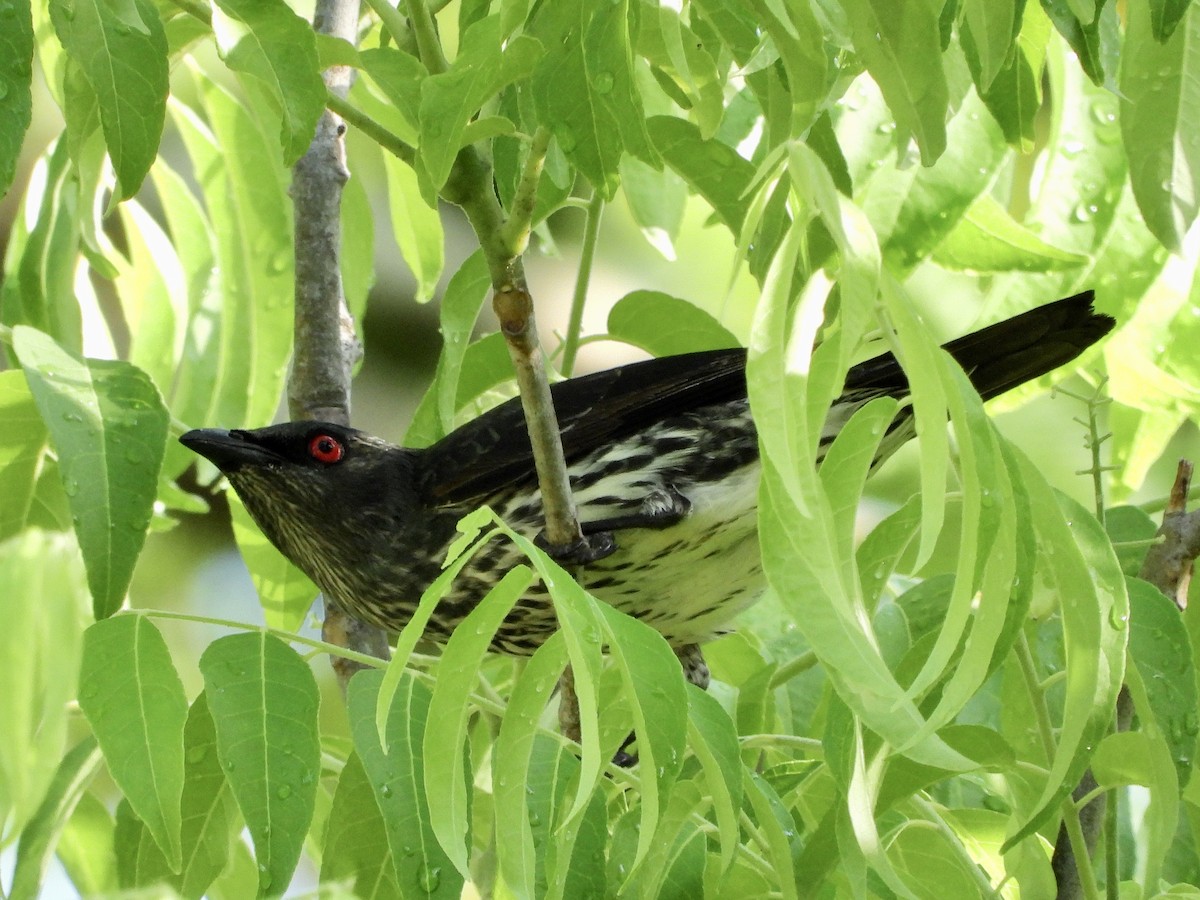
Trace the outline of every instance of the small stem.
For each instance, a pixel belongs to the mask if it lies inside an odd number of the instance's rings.
[[[195,0],[169,0],[172,4],[181,10],[202,22],[207,23],[211,23],[211,11],[208,6]]]
[[[587,296],[605,199],[597,191],[593,196],[587,208],[587,214],[578,270],[563,353],[561,368],[562,372],[566,377],[570,377],[573,371],[580,341],[583,314]]]
[[[1069,798],[1063,801],[1064,824],[1067,830],[1074,853],[1081,888],[1085,897],[1089,900],[1099,900],[1099,891],[1090,862],[1085,838],[1077,810],[1073,802]]]
[[[514,196],[508,218],[501,227],[500,238],[511,256],[520,256],[527,249],[536,203],[538,188],[551,136],[549,129],[540,125],[532,138],[521,179]]]
[[[1120,877],[1119,866],[1120,854],[1118,844],[1119,838],[1118,829],[1120,790],[1114,788],[1105,809],[1105,874],[1106,878],[1105,891],[1108,900],[1119,900],[1120,888]]]
[[[785,684],[792,679],[814,667],[819,661],[815,653],[811,651],[807,651],[779,667],[772,676],[767,687],[772,690]]]
[[[348,125],[352,126],[368,136],[384,149],[403,161],[411,165],[415,157],[415,151],[396,135],[370,116],[346,100],[331,92],[327,94],[326,103],[327,108],[341,117]]]
[[[764,733],[739,736],[739,744],[743,749],[784,747],[799,750],[815,758],[824,758],[824,746],[821,740],[793,735]]]
[[[419,50],[420,58],[431,75],[442,74],[449,67],[443,51],[432,13],[424,0],[406,0],[412,22],[413,31]]]
[[[397,8],[392,6],[387,0],[365,0],[366,3],[378,17],[391,34],[393,39],[399,41],[400,37],[409,33],[409,24]]]

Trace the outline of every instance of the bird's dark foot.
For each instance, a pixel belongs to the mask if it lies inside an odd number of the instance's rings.
[[[612,532],[601,531],[583,535],[580,539],[569,545],[550,545],[543,531],[535,537],[535,545],[546,552],[557,562],[564,565],[581,565],[593,562],[611,555],[618,548]]]

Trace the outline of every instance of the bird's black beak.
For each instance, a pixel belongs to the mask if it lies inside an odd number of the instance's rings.
[[[218,429],[196,429],[183,434],[179,439],[183,445],[212,462],[218,469],[227,474],[249,464],[263,464],[278,461],[278,456],[255,441],[251,433],[239,430],[229,431]]]

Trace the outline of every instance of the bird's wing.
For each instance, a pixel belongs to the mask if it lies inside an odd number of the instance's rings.
[[[638,362],[560,382],[551,387],[567,462],[665,419],[708,405],[746,397],[744,348],[686,354]],[[520,400],[515,398],[491,410],[421,452],[420,491],[428,502],[437,505],[471,502],[536,477],[531,449]]]

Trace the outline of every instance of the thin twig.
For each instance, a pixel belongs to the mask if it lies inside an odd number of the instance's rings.
[[[567,332],[565,340],[561,366],[563,374],[568,377],[572,374],[580,342],[583,315],[589,287],[592,268],[604,206],[604,197],[597,191],[588,206],[585,228]]]

